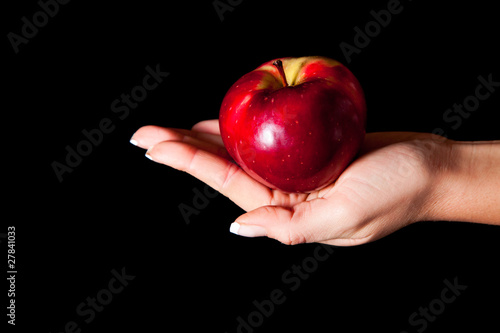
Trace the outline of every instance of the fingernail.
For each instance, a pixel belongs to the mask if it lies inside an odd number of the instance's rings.
[[[260,226],[252,225],[240,224],[236,222],[235,222],[230,225],[230,232],[234,234],[246,237],[259,237],[266,236],[267,234],[266,229]]]
[[[138,142],[136,140],[132,139],[130,139],[130,143],[136,146],[137,146]]]
[[[240,228],[240,224],[239,224],[235,222],[230,225],[230,229],[229,231],[234,234],[238,235],[238,232]]]
[[[145,155],[147,158],[153,161],[154,161],[151,155],[150,154],[150,150],[148,150]]]

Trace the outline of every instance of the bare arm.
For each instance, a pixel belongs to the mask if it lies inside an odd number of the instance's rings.
[[[500,141],[467,142],[449,141],[449,156],[445,162],[436,183],[428,205],[429,209],[425,220],[437,220],[464,221],[500,225]]]

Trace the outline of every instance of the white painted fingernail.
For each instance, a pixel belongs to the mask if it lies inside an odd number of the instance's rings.
[[[153,161],[154,161],[152,157],[149,152],[149,150],[148,150],[145,155],[147,158]]]
[[[230,225],[230,229],[229,231],[234,234],[238,235],[238,232],[240,228],[240,224],[239,224],[235,222]]]
[[[255,225],[251,225],[241,224],[235,222],[231,224],[230,228],[230,232],[241,236],[250,237],[260,237],[268,235],[266,229],[260,226]]]
[[[130,143],[134,145],[135,146],[137,146],[138,142],[136,140],[132,139],[130,139]]]

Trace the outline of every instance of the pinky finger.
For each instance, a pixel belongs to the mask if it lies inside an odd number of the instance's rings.
[[[207,120],[201,121],[195,124],[192,128],[193,131],[196,131],[220,136],[219,120],[217,119],[210,119],[212,120]]]

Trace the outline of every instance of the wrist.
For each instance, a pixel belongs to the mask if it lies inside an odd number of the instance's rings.
[[[458,221],[500,224],[500,141],[478,142],[467,142],[446,140],[440,143],[439,161],[432,176],[431,189],[426,205],[424,220],[435,220]]]

